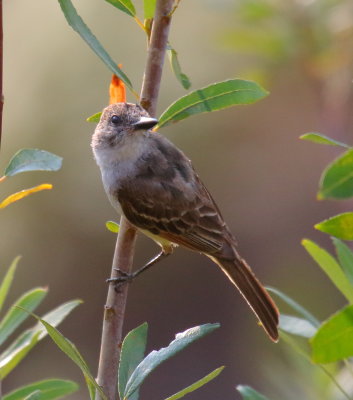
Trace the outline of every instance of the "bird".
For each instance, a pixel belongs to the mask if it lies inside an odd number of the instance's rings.
[[[261,325],[272,341],[277,342],[279,337],[278,331],[279,313],[278,308],[265,288],[255,276],[248,264],[238,253],[236,240],[226,224],[216,203],[194,169],[191,162],[185,154],[162,134],[151,130],[159,121],[152,117],[138,104],[122,102],[111,104],[104,109],[92,137],[91,145],[94,157],[100,169],[104,188],[111,203],[118,213],[123,215],[136,229],[154,240],[161,248],[161,253],[137,272],[147,269],[161,258],[172,253],[175,247],[180,246],[205,255],[211,259],[226,275],[239,291],[257,317]]]

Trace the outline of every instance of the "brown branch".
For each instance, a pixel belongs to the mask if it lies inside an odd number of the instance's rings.
[[[118,398],[117,389],[117,379],[118,363],[120,356],[120,350],[122,339],[122,333],[128,289],[128,285],[124,285],[117,293],[114,289],[114,284],[109,285],[104,315],[100,357],[99,362],[97,380],[98,384],[102,387],[109,400],[115,400]],[[142,88],[141,93],[141,105],[149,112],[151,116],[155,116],[158,97],[171,19],[170,14],[173,8],[174,0],[157,0],[155,16],[153,24]],[[120,223],[120,229],[116,245],[112,267],[111,278],[117,277],[116,267],[129,274],[132,270],[132,265],[137,232],[122,215]],[[96,400],[100,400],[101,396],[97,393]]]

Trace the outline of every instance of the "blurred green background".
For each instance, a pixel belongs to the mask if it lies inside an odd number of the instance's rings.
[[[329,238],[313,229],[313,224],[350,207],[348,202],[317,202],[316,195],[319,177],[324,167],[339,154],[339,149],[298,141],[298,135],[315,130],[351,144],[351,55],[352,30],[347,17],[352,15],[352,6],[346,1],[273,1],[251,2],[223,0],[213,1],[182,1],[173,19],[170,40],[177,51],[183,70],[190,78],[194,89],[229,78],[256,76],[272,94],[256,104],[191,118],[161,130],[187,154],[217,202],[239,243],[240,252],[265,284],[277,287],[299,301],[320,318],[325,318],[344,301],[300,245],[302,237],[309,237],[332,250]],[[86,118],[104,107],[108,101],[108,89],[111,73],[68,26],[56,0],[12,0],[4,3],[4,124],[0,168],[4,168],[11,157],[19,148],[32,147],[48,150],[64,157],[63,169],[56,173],[27,173],[8,180],[1,186],[2,198],[15,191],[44,182],[54,183],[54,190],[34,195],[1,211],[1,275],[18,253],[23,255],[12,295],[13,299],[32,286],[49,285],[50,292],[42,312],[72,298],[81,298],[85,302],[61,325],[60,330],[76,344],[95,373],[98,358],[103,310],[115,241],[114,235],[105,229],[105,220],[119,220],[103,192],[99,171],[91,154],[90,141],[95,125],[85,122]],[[176,333],[201,323],[220,321],[221,328],[160,368],[149,378],[141,393],[144,399],[164,398],[221,365],[228,366],[216,380],[189,397],[195,399],[237,399],[235,386],[243,382],[278,399],[300,398],[302,384],[300,376],[293,375],[282,344],[274,345],[267,339],[243,300],[224,276],[207,258],[179,249],[172,258],[165,260],[130,286],[125,332],[145,321],[150,325],[149,350],[167,345]],[[79,13],[115,60],[122,66],[139,91],[146,57],[145,37],[133,20],[102,0],[74,2]],[[70,378],[82,383],[82,390],[71,399],[88,398],[79,370],[47,338],[5,381],[3,390],[48,377]],[[166,60],[158,109],[160,114],[171,102],[185,93],[174,77]],[[140,237],[134,265],[140,266],[159,250],[151,241]],[[264,5],[260,18],[243,5],[247,3]],[[251,42],[249,33],[258,35]]]

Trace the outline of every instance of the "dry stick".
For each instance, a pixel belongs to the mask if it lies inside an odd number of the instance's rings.
[[[118,398],[117,387],[117,378],[118,364],[122,339],[122,330],[124,319],[128,288],[127,284],[122,286],[118,293],[114,289],[114,284],[110,284],[108,292],[104,315],[100,357],[98,369],[97,381],[107,396],[109,400],[115,400]],[[170,26],[171,16],[170,14],[175,0],[157,0],[156,9],[148,51],[147,60],[141,94],[141,105],[149,112],[151,116],[155,116],[158,96]],[[116,245],[112,267],[111,277],[114,278],[118,276],[117,267],[129,274],[132,270],[132,266],[136,236],[136,231],[123,216],[120,222],[120,229]],[[100,400],[101,396],[96,392],[96,400]]]

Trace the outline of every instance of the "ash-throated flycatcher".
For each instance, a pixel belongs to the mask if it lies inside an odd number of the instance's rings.
[[[131,224],[158,243],[162,248],[162,254],[170,254],[175,246],[179,245],[204,254],[217,264],[239,290],[260,321],[266,332],[273,341],[278,341],[278,309],[265,289],[257,279],[245,261],[241,258],[236,249],[236,241],[225,223],[217,206],[209,193],[194,170],[190,161],[178,148],[163,136],[150,130],[158,121],[150,116],[141,106],[127,103],[116,103],[105,108],[93,136],[91,144],[97,163],[100,167],[105,190],[114,208],[125,216]]]

